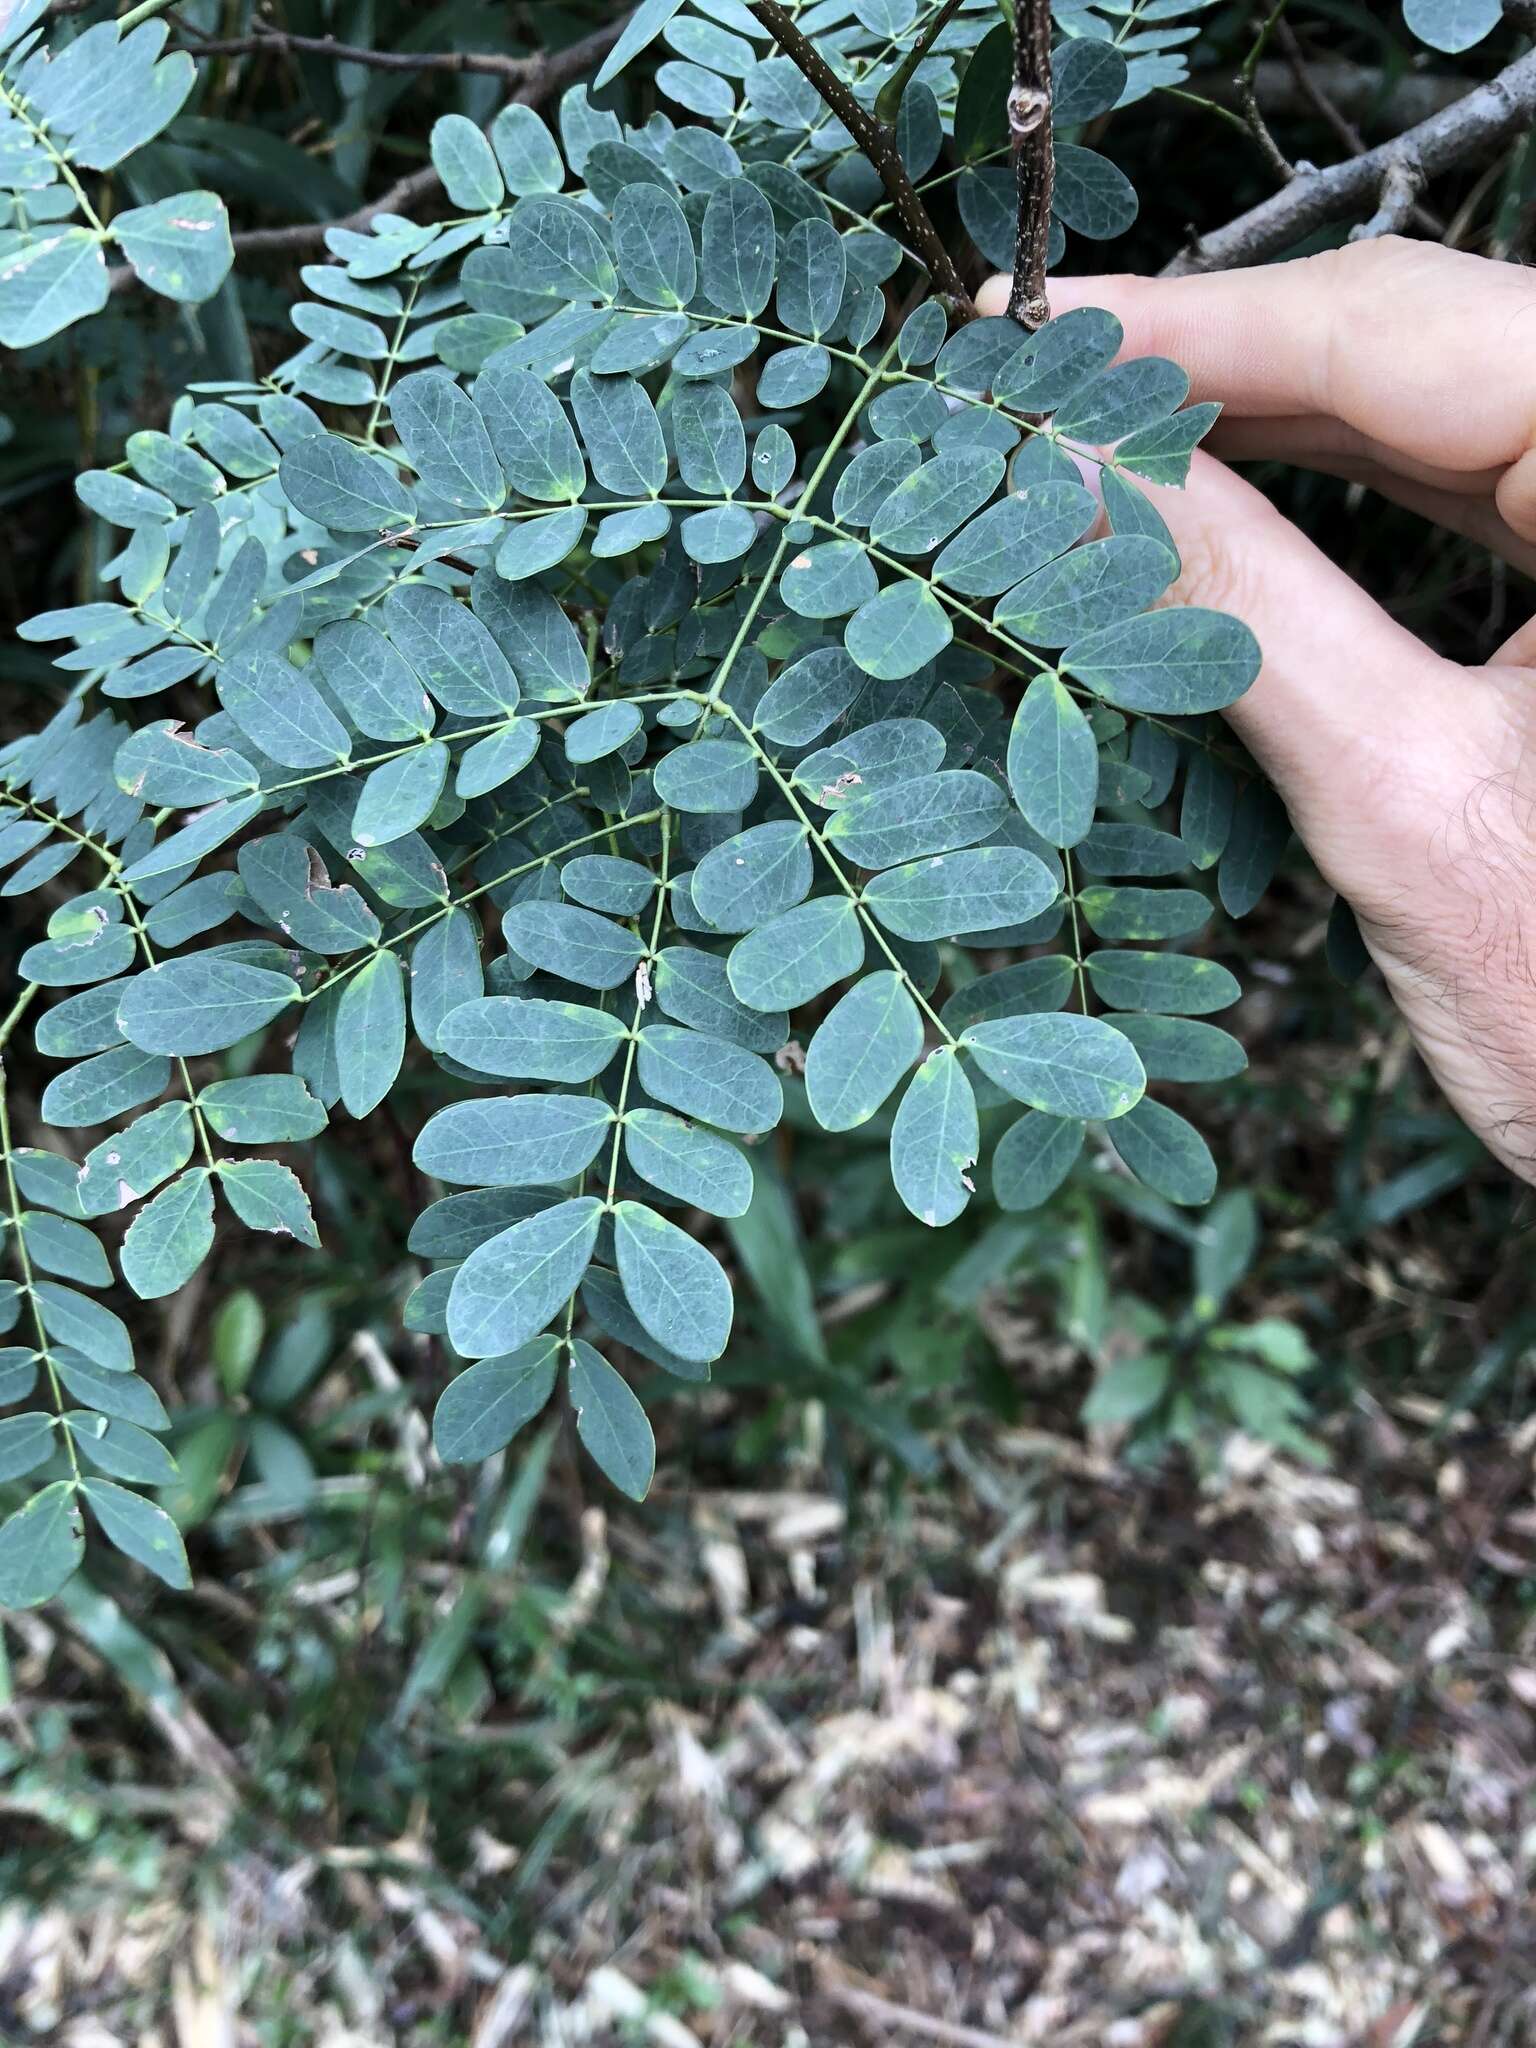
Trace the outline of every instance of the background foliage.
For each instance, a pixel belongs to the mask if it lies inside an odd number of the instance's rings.
[[[54,110],[36,146],[27,59],[6,58],[15,195],[4,292],[8,607],[24,634],[4,647],[13,968],[47,991],[10,1029],[5,1058],[20,1280],[1,1445],[10,1507],[45,1491],[7,1547],[8,1599],[46,1597],[77,1557],[71,1459],[107,1541],[175,1583],[245,1574],[263,1613],[251,1646],[322,1722],[334,1697],[282,1603],[318,1567],[364,1570],[387,1614],[389,1729],[356,1694],[358,1756],[387,1759],[365,1822],[387,1831],[422,1764],[422,1703],[469,1731],[538,1676],[576,1748],[602,1742],[619,1669],[665,1670],[668,1623],[619,1572],[623,1638],[564,1619],[542,1576],[505,1604],[517,1560],[579,1555],[583,1445],[625,1492],[644,1493],[659,1436],[662,1517],[693,1482],[788,1483],[811,1459],[854,1504],[932,1480],[971,1430],[1035,1413],[1045,1360],[1142,1464],[1178,1439],[1208,1464],[1233,1424],[1314,1457],[1331,1415],[1427,1376],[1462,1401],[1518,1403],[1524,1347],[1508,1185],[1415,1080],[1372,987],[1328,972],[1328,911],[1270,796],[1198,704],[1054,682],[1062,647],[1151,603],[1173,572],[1135,478],[1170,479],[1200,429],[1169,366],[1139,370],[1111,483],[1112,576],[1085,572],[1070,404],[1113,352],[1113,337],[1079,322],[1059,389],[997,322],[946,336],[873,179],[762,32],[725,4],[651,10],[657,37],[593,103],[585,89],[614,34],[606,9],[286,9],[280,22],[194,3],[122,32],[87,9],[45,23],[51,47],[98,44],[145,89]],[[1499,10],[1150,5],[1060,9],[1060,262],[1150,268],[1274,187],[1274,137],[1295,162],[1388,136],[1524,47]],[[999,43],[968,94],[967,63],[997,14],[976,4],[950,20],[903,103],[902,150],[970,284],[1012,255]],[[1274,479],[1290,510],[1448,651],[1487,651],[1519,597],[1471,551],[1321,483]],[[559,1161],[615,1202],[588,1281],[455,1330],[454,1271],[487,1232],[600,1220],[540,1193]],[[1032,506],[1059,507],[1064,628],[980,568],[949,643],[935,541],[981,554],[1006,438]],[[943,1052],[885,1102],[922,1050],[988,1025],[988,982],[1015,1023],[1115,1010],[1141,1056],[1067,1098],[1056,1058],[1027,1082]],[[1450,239],[1508,257],[1524,253],[1529,151],[1521,138],[1425,195]],[[157,1685],[141,1576],[102,1548],[60,1608],[143,1698]],[[1115,954],[1139,976],[1201,975],[1229,1001],[1237,1041],[1185,1021],[1183,1064],[1155,1073],[1147,1024],[1186,993],[1117,990]],[[801,10],[872,100],[917,14],[869,5]],[[822,796],[886,759],[903,794],[893,838]],[[152,1628],[181,1664],[202,1662],[195,1594],[156,1605]],[[913,834],[912,785],[982,807],[945,840]],[[1003,905],[985,921],[985,866],[952,895],[909,866],[935,857],[997,868]],[[475,1746],[452,1740],[427,1773],[433,1799],[476,1783]],[[1145,1071],[1175,1124],[1138,1141],[1124,1114]],[[40,1350],[69,1397],[68,1446],[37,1415]],[[592,241],[548,195],[581,180],[612,230]],[[308,1802],[303,1728],[278,1769],[278,1805]],[[325,36],[435,63],[376,66],[304,46]],[[803,976],[771,919],[817,918]],[[499,1454],[548,1397],[560,1365],[572,1400]],[[416,1583],[450,1559],[455,1596],[433,1612]],[[690,1237],[648,1262],[640,1235],[682,1221]],[[838,1003],[852,931],[872,972]],[[577,47],[545,91],[527,53]],[[771,854],[743,901],[736,862]],[[41,6],[6,17],[16,51]],[[1080,439],[1118,438],[1090,409]]]

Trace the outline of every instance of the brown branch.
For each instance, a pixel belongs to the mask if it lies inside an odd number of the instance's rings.
[[[309,37],[275,29],[262,29],[247,36],[227,39],[203,38],[179,46],[195,58],[244,56],[253,54],[314,55],[383,70],[412,73],[424,71],[489,74],[520,84],[537,74],[545,60],[539,56],[521,57],[500,53],[458,52],[411,52],[345,44],[328,37]]]
[[[1048,320],[1047,271],[1054,173],[1051,58],[1051,0],[1014,0],[1014,77],[1007,103],[1008,124],[1014,153],[1017,196],[1017,225],[1012,285],[1008,314],[1032,332]]]
[[[1329,168],[1298,173],[1283,189],[1236,219],[1199,238],[1163,269],[1167,277],[1261,263],[1287,249],[1320,226],[1377,208],[1388,171],[1407,155],[1416,158],[1426,180],[1470,159],[1487,155],[1536,122],[1536,51],[1512,62],[1502,73],[1399,137]]]
[[[332,220],[237,232],[231,239],[237,254],[294,253],[325,247],[325,237],[334,229],[363,232],[380,213],[403,213],[441,188],[441,178],[430,164],[398,180],[383,193],[347,215]],[[627,14],[573,44],[529,61],[533,66],[511,97],[511,103],[537,107],[599,62],[617,40],[628,18]],[[111,290],[133,289],[140,280],[130,267],[124,264],[111,272]]]
[[[875,169],[901,223],[938,296],[963,319],[974,317],[974,305],[950,254],[913,185],[900,156],[894,129],[861,106],[850,88],[800,30],[779,0],[747,0],[749,10],[772,34],[784,52],[811,83]]]
[[[1347,150],[1355,154],[1369,147],[1350,118],[1370,121],[1380,133],[1395,132],[1425,119],[1465,96],[1478,81],[1468,76],[1444,72],[1407,72],[1388,84],[1378,67],[1330,57],[1310,58],[1283,21],[1275,31],[1283,55],[1262,60],[1254,71],[1253,86],[1260,108],[1269,119],[1315,115],[1329,126]],[[1227,72],[1195,73],[1189,88],[1223,106],[1237,106],[1240,96],[1236,79]]]
[[[1356,225],[1350,232],[1350,241],[1371,239],[1382,235],[1398,233],[1406,226],[1414,213],[1418,194],[1424,184],[1424,170],[1416,152],[1405,148],[1395,156],[1383,174],[1376,212],[1366,222]]]
[[[1324,121],[1354,156],[1364,155],[1367,146],[1358,131],[1334,103],[1316,75],[1294,31],[1283,19],[1278,25],[1278,34],[1292,80],[1306,105]],[[1444,233],[1444,224],[1436,215],[1417,203],[1417,193],[1424,181],[1421,173],[1402,225],[1410,221],[1425,233],[1438,237]],[[1414,120],[1423,120],[1464,95],[1469,88],[1465,81],[1457,80],[1458,90],[1448,98],[1432,101]]]

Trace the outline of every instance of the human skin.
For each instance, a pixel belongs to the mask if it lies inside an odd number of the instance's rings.
[[[1536,1183],[1536,620],[1525,624],[1484,667],[1463,666],[1431,653],[1218,456],[1285,461],[1351,479],[1482,543],[1521,571],[1536,574],[1536,275],[1514,266],[1389,236],[1268,268],[1163,280],[1124,275],[1051,280],[1052,313],[1090,304],[1111,309],[1125,326],[1124,355],[1166,354],[1189,370],[1195,400],[1218,399],[1225,409],[1184,488],[1150,491],[1180,550],[1182,573],[1169,600],[1232,611],[1254,629],[1264,654],[1260,678],[1227,718],[1277,786],[1318,869],[1347,901],[1423,1058],[1458,1113],[1512,1172]],[[1008,279],[992,278],[977,298],[983,313],[1005,311]]]

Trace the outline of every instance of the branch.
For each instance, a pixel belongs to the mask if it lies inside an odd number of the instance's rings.
[[[405,213],[440,188],[442,179],[430,164],[398,180],[383,193],[346,216],[322,222],[307,222],[276,228],[247,230],[232,235],[234,250],[240,254],[300,252],[325,246],[325,238],[332,230],[365,231],[379,213]],[[570,45],[537,58],[516,61],[529,64],[522,83],[510,98],[513,103],[537,107],[600,61],[617,40],[627,20],[626,15]],[[111,290],[133,289],[140,282],[132,269],[124,264],[111,272]]]
[[[935,293],[965,320],[974,316],[974,305],[949,252],[911,182],[898,150],[894,129],[863,108],[848,85],[804,35],[779,0],[748,0],[748,9],[771,34],[840,121],[877,172],[902,225],[919,258],[928,271]]]
[[[380,49],[341,43],[329,37],[311,37],[265,28],[247,36],[227,39],[204,38],[179,46],[195,58],[265,54],[315,55],[384,70],[402,72],[436,71],[495,75],[520,84],[537,74],[545,60],[537,56],[520,57],[499,53],[450,52],[420,53]]]
[[[1377,211],[1366,222],[1356,225],[1350,232],[1350,241],[1364,240],[1401,231],[1413,215],[1418,194],[1424,184],[1424,169],[1415,151],[1403,149],[1395,155],[1382,176]]]
[[[1466,160],[1488,154],[1536,121],[1536,51],[1512,62],[1502,73],[1394,140],[1332,167],[1298,174],[1284,188],[1248,212],[1197,240],[1164,268],[1163,276],[1175,276],[1261,263],[1325,224],[1377,207],[1389,171],[1408,156],[1416,159],[1426,180]]]
[[[1033,332],[1050,318],[1046,281],[1054,175],[1051,56],[1051,0],[1014,0],[1014,77],[1007,103],[1008,124],[1014,153],[1017,196],[1017,228],[1009,315]]]

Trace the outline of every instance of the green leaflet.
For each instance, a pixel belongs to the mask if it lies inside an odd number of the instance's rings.
[[[1016,584],[996,605],[994,622],[1016,638],[1036,646],[1061,647],[1087,633],[1144,610],[1168,588],[1178,571],[1177,559],[1158,541],[1140,536],[1114,536],[1078,546]]]
[[[75,1221],[39,1210],[22,1211],[18,1222],[32,1269],[87,1286],[110,1286],[113,1274],[96,1235]]]
[[[512,1225],[473,1250],[455,1274],[449,1298],[447,1335],[458,1351],[472,1359],[515,1351],[539,1333],[575,1290],[592,1256],[604,1205],[593,1196],[567,1200]]]
[[[799,762],[793,780],[821,806],[843,808],[879,790],[936,770],[946,755],[944,735],[925,720],[913,718],[883,719],[854,733],[832,747],[821,749]]]
[[[1199,1016],[1224,1008],[1236,1001],[1241,990],[1232,974],[1218,963],[1199,957],[1131,950],[1112,950],[1089,953],[1085,963],[1093,988],[1103,1002],[1117,1009],[1154,1011]]]
[[[210,1083],[200,1091],[198,1102],[212,1130],[224,1141],[243,1145],[299,1142],[317,1135],[327,1125],[326,1113],[298,1076],[289,1074],[264,1074]]]
[[[1499,0],[1404,0],[1404,19],[1410,30],[1432,48],[1454,54],[1475,46],[1497,25],[1501,12]]]
[[[638,1041],[637,1075],[641,1085],[655,1100],[705,1122],[749,1136],[774,1128],[782,1113],[782,1089],[774,1070],[759,1056],[731,1042],[674,1025],[652,1024],[642,1027]]]
[[[282,766],[299,769],[329,766],[347,760],[351,748],[348,733],[309,680],[285,661],[271,655],[253,655],[230,660],[223,665],[217,678],[218,699],[238,727],[260,751]],[[205,843],[177,835],[175,866],[200,855],[219,841]],[[230,806],[231,832],[239,829],[241,805]]]
[[[793,558],[780,579],[780,589],[786,603],[801,616],[814,619],[828,619],[843,616],[875,598],[879,586],[874,567],[865,549],[857,541],[839,540],[812,547]]]
[[[896,1112],[890,1140],[891,1173],[898,1194],[913,1216],[933,1228],[953,1221],[967,1206],[973,1189],[970,1173],[978,1157],[980,1138],[975,1096],[958,1056],[945,1046],[928,1056],[909,1083]]]
[[[579,1005],[542,999],[493,996],[469,1000],[446,1014],[439,1031],[439,1048],[465,1066],[484,1074],[517,1079],[578,1083],[593,1080],[608,1065],[625,1037],[624,1024],[607,1012]]]
[[[1238,700],[1257,676],[1260,658],[1257,643],[1248,628],[1228,615],[1188,607],[1164,609],[1109,625],[1068,646],[1060,666],[1107,701],[1124,709],[1180,716],[1225,709]]]
[[[84,1552],[83,1527],[76,1490],[68,1481],[59,1481],[41,1490],[0,1524],[0,1605],[20,1610],[40,1606],[55,1595],[80,1564]]]
[[[93,1414],[127,1422],[142,1430],[166,1431],[171,1423],[153,1387],[135,1374],[115,1374],[102,1371],[81,1355],[64,1349],[56,1352],[54,1364],[64,1388],[76,1399],[85,1404]]]
[[[192,1582],[182,1537],[171,1517],[161,1508],[112,1481],[95,1477],[84,1479],[79,1489],[108,1542],[176,1590],[186,1590]]]
[[[1118,441],[1135,430],[1163,420],[1187,396],[1189,377],[1175,364],[1153,356],[1115,365],[1079,388],[1055,414],[1057,430],[1094,446]]]
[[[651,1426],[640,1403],[619,1374],[589,1344],[577,1339],[570,1347],[570,1399],[575,1410],[578,1436],[601,1470],[623,1492],[634,1500],[644,1499],[654,1474],[655,1448]]]
[[[616,294],[619,281],[613,260],[592,216],[571,201],[558,196],[539,194],[519,199],[511,214],[507,244],[522,289],[552,298],[606,302]]]
[[[606,855],[581,855],[567,862],[559,875],[563,892],[586,907],[625,916],[637,916],[652,903],[658,880],[644,865],[619,857]]]
[[[1060,890],[1056,878],[1036,855],[1016,847],[996,846],[933,856],[878,875],[865,885],[861,899],[887,929],[909,940],[949,939],[961,932],[984,932],[1026,922],[1054,902]]]
[[[942,550],[933,565],[934,579],[970,598],[997,596],[1018,584],[1021,579],[1064,554],[1092,525],[1098,509],[1092,493],[1072,481],[1053,479],[1021,487],[968,522]]]
[[[827,838],[840,854],[863,868],[882,868],[926,856],[947,853],[974,843],[996,829],[1008,811],[1004,792],[986,777],[970,771],[956,770],[916,776],[889,789],[858,796],[839,809],[827,827]]]
[[[805,746],[818,737],[848,709],[864,686],[864,676],[841,648],[821,648],[782,669],[757,704],[753,728],[770,741],[782,745]]]
[[[1007,755],[1008,785],[1023,817],[1050,845],[1075,847],[1091,830],[1098,795],[1099,769],[1097,744],[1087,719],[1055,675],[1036,676],[1021,700],[1010,731]]]
[[[422,370],[398,380],[390,395],[390,419],[410,465],[427,488],[453,506],[480,511],[496,511],[505,496],[505,482],[487,429],[477,408],[449,374]]]
[[[558,192],[564,182],[564,169],[556,143],[544,122],[533,108],[513,101],[500,110],[490,128],[490,140],[508,190],[518,197],[537,192]]]
[[[371,771],[363,783],[353,815],[352,836],[360,847],[384,845],[415,831],[432,815],[444,787],[451,758],[448,746],[440,740],[413,748]]]
[[[415,499],[386,462],[328,433],[302,439],[282,457],[279,467],[280,486],[297,511],[316,523],[351,535],[409,526],[415,515]]]
[[[298,999],[298,991],[288,976],[232,960],[193,955],[160,964],[125,983],[118,1008],[118,1024],[129,1043],[149,1053],[187,1055],[217,1051],[264,1027]]]
[[[382,742],[409,742],[432,733],[436,713],[416,674],[395,646],[377,627],[363,620],[349,620],[329,626],[315,637],[314,657],[325,683],[358,731]]]
[[[215,1170],[222,1193],[233,1211],[248,1228],[291,1238],[317,1248],[320,1240],[302,1184],[288,1168],[275,1161],[257,1159],[227,1160],[218,1161]]]
[[[170,1102],[152,1110],[92,1149],[87,1155],[76,1186],[82,1213],[91,1216],[111,1213],[152,1190],[188,1161],[195,1141],[192,1119],[185,1102]]]
[[[123,744],[116,759],[118,786],[150,803],[177,806],[196,806],[247,793],[259,787],[256,769],[233,748],[204,748],[173,721],[161,721],[142,729]]]
[[[224,203],[211,192],[189,192],[115,214],[111,226],[112,236],[142,281],[153,290],[178,302],[195,303],[211,298],[223,282],[234,259]]]
[[[570,905],[529,900],[512,906],[503,917],[503,930],[509,946],[529,964],[594,989],[611,989],[632,978],[645,953],[636,935],[599,914]]]
[[[563,1181],[582,1173],[601,1149],[614,1114],[607,1103],[590,1097],[547,1094],[527,1094],[458,1103],[438,1111],[422,1129],[412,1154],[422,1171],[455,1185],[518,1187]]]
[[[638,707],[630,703],[618,702],[602,705],[572,722],[565,731],[565,748],[568,759],[576,765],[585,765],[619,750],[643,727],[643,717]]]
[[[654,965],[654,991],[660,1011],[677,1021],[757,1052],[775,1052],[788,1038],[788,1018],[782,1011],[760,1012],[742,1002],[731,989],[726,960],[684,945],[663,948]]]
[[[439,1456],[447,1463],[475,1462],[500,1452],[517,1432],[544,1408],[554,1390],[561,1346],[555,1337],[542,1337],[505,1356],[485,1359],[458,1374],[440,1396],[433,1418],[433,1441]]]
[[[461,603],[431,585],[400,586],[388,593],[377,613],[387,633],[421,683],[445,709],[479,721],[515,709],[519,694],[517,680],[507,659],[483,624]],[[416,729],[431,730],[430,712],[425,723]]]
[[[454,785],[456,794],[467,801],[490,793],[520,774],[539,749],[540,727],[532,719],[514,719],[498,732],[490,734],[466,749],[460,758]]]
[[[700,280],[704,292],[720,311],[751,319],[765,308],[772,290],[776,260],[776,237],[772,208],[756,185],[744,178],[728,180],[715,189],[706,206],[702,228]]]
[[[448,114],[433,123],[430,140],[431,157],[452,203],[465,211],[484,212],[496,206],[503,197],[504,188],[500,168],[488,141],[477,126],[460,114]]]
[[[55,1447],[54,1416],[38,1411],[0,1420],[0,1482],[21,1478],[47,1462]]]
[[[173,1485],[180,1470],[168,1451],[146,1432],[131,1422],[104,1418],[78,1410],[66,1417],[66,1424],[77,1449],[85,1463],[112,1478],[138,1485]]]
[[[400,962],[395,953],[381,949],[343,983],[336,1013],[336,1038],[341,1098],[350,1115],[361,1118],[378,1105],[392,1086],[405,1052],[406,1020],[403,977]]]
[[[1013,1123],[997,1144],[992,1163],[993,1191],[1000,1207],[1013,1213],[1038,1208],[1061,1186],[1082,1152],[1086,1127],[1081,1121],[1032,1110]],[[1117,1128],[1127,1120],[1117,1119]]]
[[[1189,1083],[1231,1079],[1246,1069],[1247,1055],[1239,1041],[1221,1028],[1183,1017],[1133,1013],[1115,1016],[1114,1025],[1135,1046],[1149,1079]]]
[[[124,1239],[120,1256],[124,1278],[139,1298],[156,1299],[175,1292],[189,1280],[213,1245],[214,1213],[211,1178],[207,1167],[196,1167],[182,1173],[138,1212]]]
[[[1163,1105],[1146,1098],[1110,1128],[1115,1150],[1141,1181],[1172,1202],[1199,1206],[1210,1200],[1216,1189],[1216,1165],[1204,1140],[1184,1118]]]
[[[692,875],[692,898],[699,915],[720,931],[744,933],[800,902],[810,893],[814,872],[806,827],[796,821],[773,821],[735,835],[707,853]]]
[[[849,654],[867,674],[883,681],[900,681],[913,674],[944,651],[954,636],[949,616],[931,590],[919,581],[904,581],[887,587],[861,605],[845,629],[844,642]]]
[[[864,962],[865,940],[855,904],[843,897],[824,897],[805,903],[778,916],[741,940],[728,956],[727,971],[731,992],[751,1010],[773,1011],[793,1009],[858,971]]]
[[[864,977],[837,1002],[816,1030],[805,1060],[805,1086],[812,1113],[825,1130],[840,1131],[855,1128],[874,1115],[922,1052],[923,1023],[901,974],[883,969]]]
[[[346,884],[334,888],[319,853],[294,834],[277,834],[243,845],[238,856],[238,871],[255,911],[266,914],[285,939],[323,955],[341,954],[375,944],[381,932],[380,922],[357,891]]]
[[[645,304],[681,310],[693,298],[697,285],[694,245],[683,211],[670,194],[650,184],[624,186],[614,204],[613,223],[616,257],[625,283]]]
[[[594,476],[605,488],[619,496],[654,497],[666,480],[667,456],[660,423],[649,395],[637,379],[627,376],[595,377],[583,369],[571,381],[572,404]]]
[[[721,739],[697,740],[664,756],[657,764],[653,776],[657,796],[679,811],[708,814],[739,811],[751,802],[758,782],[757,758],[752,748],[740,741]]]
[[[986,1075],[1013,1096],[1046,1113],[1065,1118],[1114,1119],[1126,1113],[1142,1097],[1145,1073],[1131,1043],[1101,1019],[1066,1013],[1016,1016],[971,1025],[960,1039]]]
[[[684,385],[672,403],[671,424],[680,473],[688,489],[706,495],[729,495],[744,481],[747,460],[745,434],[740,415],[727,392],[714,385],[698,382]]]
[[[586,483],[586,469],[580,448],[562,405],[542,379],[523,369],[491,365],[475,385],[474,403],[483,417],[493,451],[510,484],[524,496],[544,503],[578,499]]]
[[[1210,918],[1212,907],[1209,899],[1196,890],[1099,886],[1081,889],[1078,902],[1089,927],[1099,937],[1115,941],[1140,941],[1187,936],[1199,929]]]
[[[594,83],[599,91],[621,72],[662,30],[681,5],[683,0],[641,0],[599,70]]]
[[[744,1214],[751,1203],[753,1191],[752,1169],[745,1156],[726,1140],[665,1111],[640,1108],[629,1110],[624,1121],[625,1160],[633,1171],[662,1192],[716,1216],[735,1217]]]
[[[870,542],[891,554],[915,557],[933,552],[991,497],[1004,475],[1003,457],[986,450],[969,450],[954,454],[942,454],[923,464],[903,480],[877,506],[870,521]]]
[[[627,1303],[646,1332],[666,1350],[691,1363],[710,1363],[724,1352],[732,1324],[733,1303],[730,1285],[717,1260],[705,1247],[644,1204],[622,1200],[614,1210],[614,1234],[619,1273]]]
[[[471,594],[475,610],[514,669],[524,696],[542,701],[561,701],[582,696],[591,681],[588,660],[571,621],[545,590],[509,584],[482,571],[475,577]]]

